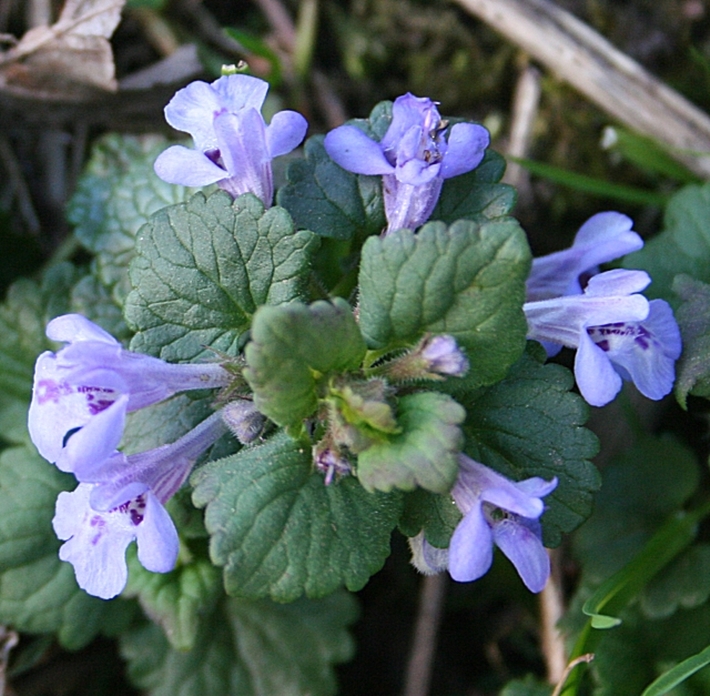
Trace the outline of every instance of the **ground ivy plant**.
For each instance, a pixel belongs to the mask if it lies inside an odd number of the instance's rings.
[[[590,409],[612,402],[626,380],[652,401],[671,393],[682,344],[675,309],[689,349],[679,366],[678,398],[708,395],[708,285],[681,219],[686,199],[709,208],[705,189],[690,187],[669,205],[669,229],[645,248],[630,219],[619,212],[600,212],[580,227],[570,248],[532,260],[525,233],[511,213],[516,193],[500,181],[506,166],[481,125],[442,118],[434,101],[408,94],[376,106],[370,115],[309,139],[276,188],[270,162],[300,146],[308,125],[297,112],[278,112],[267,126],[260,112],[268,84],[245,74],[227,74],[212,83],[196,82],[179,91],[164,110],[169,124],[192,137],[191,146],[110,136],[100,139],[68,211],[80,244],[94,256],[89,267],[57,263],[37,281],[16,282],[0,310],[0,420],[7,446],[0,457],[0,619],[24,632],[55,634],[65,648],[79,648],[100,634],[118,637],[131,680],[150,694],[332,694],[335,690],[333,667],[354,653],[347,629],[357,613],[349,591],[360,590],[388,559],[393,533],[408,537],[414,565],[424,573],[448,572],[455,581],[473,582],[488,572],[496,546],[509,558],[527,589],[540,593],[550,574],[548,551],[589,517],[601,477],[589,460],[598,452],[598,440],[584,425]],[[585,528],[577,547],[581,558],[597,558],[611,519],[640,530],[627,548],[640,550],[661,518],[685,505],[695,488],[694,465],[680,444],[645,445],[649,451],[686,462],[682,479],[669,481],[656,514],[630,505]],[[695,602],[660,578],[633,611],[665,617]],[[592,588],[624,565],[616,551],[584,566],[584,584]],[[613,650],[601,651],[597,678],[603,689],[615,671]],[[706,545],[696,545],[683,558],[689,568],[708,563]],[[574,371],[546,361],[564,348],[575,350]],[[622,462],[609,470],[640,499]],[[664,279],[650,301],[642,294],[657,271]],[[672,260],[658,252],[665,240],[681,251]],[[599,266],[623,257],[624,267],[604,271]]]

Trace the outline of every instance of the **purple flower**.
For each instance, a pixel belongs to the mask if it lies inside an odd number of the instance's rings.
[[[424,338],[422,342],[420,355],[427,363],[427,372],[439,375],[455,376],[459,377],[463,376],[468,372],[469,366],[468,360],[451,335],[437,335]]]
[[[427,572],[439,572],[447,567],[452,579],[466,583],[482,577],[492,565],[494,543],[511,560],[524,583],[533,592],[540,592],[546,584],[550,571],[548,554],[542,544],[539,519],[545,508],[542,498],[554,490],[557,485],[556,477],[548,482],[536,476],[516,483],[461,453],[459,459],[460,469],[458,478],[452,490],[453,499],[463,515],[452,536],[448,551],[431,546],[422,536],[411,541],[417,567]]]
[[[474,169],[481,161],[489,141],[488,132],[482,126],[469,123],[458,123],[450,129],[448,140],[444,136],[448,123],[442,121],[434,102],[427,98],[419,98],[408,93],[396,99],[393,105],[391,123],[381,142],[376,142],[355,126],[343,125],[327,134],[324,145],[330,157],[343,168],[354,173],[383,176],[384,203],[388,224],[387,232],[402,228],[414,229],[427,221],[437,203],[444,179],[460,175]]]
[[[587,328],[587,332],[596,349],[603,351],[616,372],[622,378],[633,382],[640,392],[649,399],[659,400],[671,392],[675,379],[675,362],[680,356],[682,349],[682,342],[679,329],[670,306],[664,300],[652,300],[649,304],[649,313],[646,319],[640,322],[622,322]],[[594,392],[595,380],[585,388],[590,397]],[[592,405],[604,405],[606,396],[602,392],[597,398],[601,403]],[[585,342],[585,351],[591,347]]]
[[[65,541],[59,552],[59,558],[73,564],[78,585],[91,595],[109,599],[120,593],[127,582],[126,548],[135,539],[138,545],[138,560],[149,571],[165,573],[173,569],[177,560],[179,543],[177,531],[164,506],[186,479],[197,457],[227,430],[217,412],[174,443],[138,454],[127,456],[118,452],[93,467],[88,464],[74,472],[81,483],[74,491],[59,493],[53,523],[57,537]]]
[[[640,236],[631,229],[633,224],[632,220],[623,214],[615,212],[603,212],[593,216],[583,224],[576,235],[572,246],[568,249],[534,259],[531,272],[527,282],[527,298],[529,302],[543,300],[561,296],[581,293],[582,289],[579,279],[583,273],[596,274],[599,265],[605,263],[642,248],[644,243]]]
[[[523,308],[528,322],[528,338],[558,347],[565,346],[577,349],[574,370],[580,392],[587,402],[594,406],[601,406],[612,400],[621,388],[622,378],[631,379],[643,394],[653,399],[660,399],[671,390],[674,379],[674,363],[681,351],[680,333],[669,306],[662,300],[648,301],[638,293],[648,285],[650,278],[642,271],[613,270],[592,277],[583,294],[525,303]]]
[[[195,144],[195,150],[180,146],[171,146],[157,158],[154,167],[158,177],[170,183],[199,187],[215,183],[235,197],[244,193],[251,192],[262,200],[266,206],[271,206],[273,195],[271,160],[293,150],[304,138],[308,125],[303,116],[293,111],[278,111],[267,126],[260,112],[268,90],[268,83],[255,77],[237,74],[222,77],[210,84],[198,80],[178,91],[165,108],[165,116],[168,123],[176,129],[191,134]]]
[[[64,471],[72,471],[89,463],[101,462],[111,456],[121,440],[127,413],[161,401],[181,391],[225,386],[229,380],[229,374],[218,364],[169,364],[159,359],[125,350],[111,335],[81,315],[69,314],[54,318],[46,327],[49,339],[69,343],[57,353],[46,351],[38,357],[35,368],[33,394],[28,417],[28,425],[31,438],[41,455]]]

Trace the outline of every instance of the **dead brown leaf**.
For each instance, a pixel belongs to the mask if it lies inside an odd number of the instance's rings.
[[[57,22],[49,26],[40,26],[30,29],[13,48],[0,53],[0,88],[19,95],[47,99],[81,100],[97,90],[115,91],[117,87],[112,49],[108,40],[119,23],[122,9],[127,0],[66,0]]]

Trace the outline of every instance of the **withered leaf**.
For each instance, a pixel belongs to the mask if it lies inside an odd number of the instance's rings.
[[[50,99],[82,99],[98,90],[116,91],[117,87],[112,49],[108,40],[119,23],[122,9],[127,0],[66,0],[57,22],[49,26],[40,26],[30,29],[12,49],[0,53],[0,88],[22,96]]]

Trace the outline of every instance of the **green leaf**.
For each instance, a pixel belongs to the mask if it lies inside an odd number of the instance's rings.
[[[619,153],[622,157],[648,173],[657,174],[665,178],[670,178],[685,184],[699,182],[699,177],[669,154],[668,150],[660,146],[655,140],[619,126],[608,126],[605,130],[603,139],[612,141],[606,149]]]
[[[313,136],[304,144],[305,159],[292,162],[287,169],[287,184],[278,191],[277,202],[289,211],[298,229],[309,229],[321,236],[344,240],[379,233],[386,225],[381,187],[381,177],[358,175],[346,171],[330,159],[323,146],[323,136]]]
[[[349,304],[340,298],[335,298],[331,301],[318,301],[309,306],[297,303],[275,307],[262,307],[254,317],[250,341],[245,350],[246,364],[244,375],[254,392],[254,402],[258,410],[278,424],[286,427],[299,428],[303,420],[315,412],[318,402],[318,387],[330,374],[359,368],[366,350],[365,345]]]
[[[355,619],[356,609],[352,598],[342,592],[320,601],[303,600],[285,605],[236,599],[227,600],[219,605],[216,611],[203,620],[193,649],[187,652],[172,650],[159,628],[151,624],[133,630],[121,636],[121,653],[128,662],[128,673],[134,684],[151,696],[280,696],[329,696],[337,692],[333,665],[352,658],[354,647],[346,628]]]
[[[462,434],[459,427],[466,415],[465,410],[449,396],[433,392],[421,392],[401,397],[398,402],[397,424],[402,431],[381,442],[376,442],[358,456],[357,477],[366,490],[389,492],[394,488],[411,490],[418,486],[436,493],[446,493],[451,489],[458,473],[458,462],[457,457],[462,445]]]
[[[710,182],[702,186],[690,185],[683,188],[669,200],[665,213],[663,231],[645,244],[645,248],[624,257],[623,264],[625,268],[646,270],[654,281],[643,293],[650,298],[662,298],[674,305],[678,302],[672,291],[673,280],[677,274],[684,273],[706,283],[710,283]]]
[[[172,648],[178,651],[188,651],[193,649],[204,616],[211,614],[218,600],[223,596],[219,569],[214,566],[206,559],[193,559],[188,562],[183,562],[179,559],[177,568],[171,572],[163,574],[149,572],[138,562],[137,555],[131,547],[129,551],[129,580],[122,596],[128,598],[137,597],[146,615],[162,627]],[[188,553],[184,548],[182,554]]]
[[[683,302],[676,312],[676,318],[680,328],[683,342],[683,353],[677,365],[677,377],[675,387],[676,398],[683,407],[687,407],[687,394],[710,398],[710,285],[696,280],[686,275],[678,275],[673,284],[673,289]]]
[[[150,216],[164,207],[185,201],[191,189],[163,182],[153,171],[153,164],[156,158],[169,144],[165,138],[157,136],[137,136],[110,134],[98,140],[92,151],[91,158],[77,184],[76,191],[68,203],[67,214],[70,223],[75,224],[75,233],[83,246],[95,255],[95,270],[102,284],[109,288],[118,304],[122,305],[130,289],[127,272],[128,266],[135,253],[135,243],[137,232]]]
[[[500,693],[500,696],[549,696],[552,691],[552,687],[548,684],[541,683],[533,678],[530,677],[524,680],[515,680],[508,683]]]
[[[362,588],[370,576],[380,569],[390,552],[390,534],[397,522],[401,508],[400,496],[367,493],[354,478],[345,478],[325,487],[323,476],[313,472],[311,452],[281,432],[257,447],[244,448],[232,456],[206,464],[193,475],[193,502],[199,507],[206,506],[205,524],[211,535],[210,552],[213,562],[224,567],[225,586],[229,594],[254,598],[268,596],[277,601],[292,601],[304,593],[310,597],[322,597],[344,584],[352,591]]]
[[[468,219],[480,222],[509,214],[515,204],[517,191],[511,186],[499,183],[506,166],[504,158],[488,148],[481,164],[471,172],[445,180],[438,203],[431,216],[431,220],[440,220],[450,224],[462,219]]]
[[[558,486],[545,500],[547,508],[542,520],[546,545],[555,546],[560,543],[562,533],[571,532],[591,514],[592,494],[600,487],[599,474],[589,459],[597,454],[598,446],[597,438],[583,426],[589,409],[579,396],[569,392],[574,383],[570,372],[555,364],[543,365],[526,353],[503,381],[462,401],[468,413],[464,428],[467,438],[466,452],[472,457],[516,481],[535,476],[549,480],[557,476]]]
[[[700,543],[691,547],[677,557],[672,564],[660,572],[647,586],[641,596],[640,606],[644,615],[653,619],[669,616],[680,608],[691,608],[705,603],[710,595],[710,545]]]
[[[619,624],[622,620],[614,616],[633,598],[643,589],[652,578],[686,547],[694,538],[699,517],[695,515],[684,516],[679,515],[672,518],[654,535],[637,555],[619,571],[600,585],[590,598],[584,603],[583,612],[591,618],[591,627],[599,629],[610,628]]]
[[[633,446],[617,456],[604,469],[602,487],[595,500],[595,512],[575,536],[575,553],[582,563],[587,582],[597,584],[619,570],[637,553],[663,523],[690,499],[698,485],[699,473],[694,453],[674,438],[645,435],[637,439]]]
[[[655,679],[668,672],[655,688],[671,689],[671,682],[679,685],[686,680],[684,685],[672,692],[676,696],[708,693],[708,669],[693,675],[707,656],[707,643],[710,630],[710,606],[706,604],[694,610],[677,613],[667,619],[654,621],[644,620],[635,608],[627,609],[623,614],[623,624],[612,631],[600,632],[603,638],[595,648],[595,658],[592,666],[597,678],[597,687],[594,692],[600,696],[612,696],[645,694],[644,688],[651,688]],[[677,671],[669,670],[674,664],[678,667]]]
[[[659,677],[642,692],[641,696],[663,696],[668,693],[674,688],[686,680],[692,675],[710,663],[710,646],[700,652],[688,658],[663,674]]]
[[[276,207],[265,210],[263,205],[254,195],[246,194],[233,201],[225,192],[218,192],[208,197],[198,193],[186,203],[172,206],[156,213],[141,231],[129,273],[134,288],[126,299],[125,318],[139,330],[131,345],[131,349],[171,360],[192,360],[209,346],[224,352],[234,352],[239,338],[249,327],[256,308],[264,304],[279,304],[301,298],[315,237],[308,231],[294,232],[293,223],[284,209]]]
[[[386,349],[413,343],[424,333],[451,334],[467,352],[471,367],[467,380],[469,387],[491,384],[502,378],[524,349],[527,324],[522,310],[525,294],[525,281],[529,270],[530,254],[524,233],[515,220],[507,218],[478,224],[472,221],[460,221],[448,227],[440,222],[426,224],[415,234],[408,230],[400,230],[381,238],[369,238],[363,248],[360,275],[360,326],[369,348]]]
[[[423,531],[428,542],[438,548],[448,548],[452,534],[462,517],[461,513],[450,495],[436,495],[422,489],[417,489],[404,497],[404,511],[399,526],[400,531],[406,536],[413,537]]]
[[[51,524],[58,492],[74,488],[76,481],[70,476],[60,472],[27,447],[16,447],[4,451],[0,457],[0,608],[0,622],[13,625],[16,629],[30,633],[56,632],[60,642],[67,648],[78,649],[95,637],[110,620],[127,609],[122,601],[107,602],[88,595],[77,587],[72,566],[58,559],[60,542],[55,536]]]

